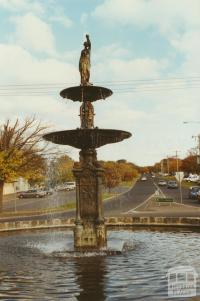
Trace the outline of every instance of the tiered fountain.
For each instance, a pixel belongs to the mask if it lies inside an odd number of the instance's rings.
[[[80,109],[81,127],[73,130],[67,130],[46,134],[43,138],[54,143],[64,145],[68,145],[80,149],[80,161],[74,164],[73,172],[76,180],[76,218],[74,234],[74,246],[76,251],[100,250],[106,248],[107,241],[106,232],[102,207],[102,182],[104,171],[98,163],[96,149],[107,144],[119,142],[131,136],[131,133],[125,131],[108,129],[100,129],[94,126],[94,109],[92,103],[100,99],[104,99],[112,95],[112,91],[106,88],[92,85],[89,81],[90,77],[90,65],[91,43],[88,35],[86,35],[86,40],[84,43],[84,48],[81,52],[79,64],[79,69],[82,83],[78,86],[67,88],[61,91],[60,94],[63,98],[71,99],[73,101],[78,101],[82,103]]]

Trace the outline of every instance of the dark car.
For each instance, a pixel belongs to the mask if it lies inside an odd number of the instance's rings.
[[[24,191],[26,192],[21,192],[18,194],[18,198],[41,198],[46,196],[46,193],[45,192],[40,190],[32,189],[33,190]]]
[[[200,186],[192,186],[191,188],[190,186],[188,197],[191,199],[197,199],[198,193],[199,191],[200,193]]]
[[[178,188],[178,185],[176,181],[174,181],[170,180],[172,181],[168,181],[167,186],[167,188],[174,189]]]

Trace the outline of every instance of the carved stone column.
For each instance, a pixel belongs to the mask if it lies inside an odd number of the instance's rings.
[[[89,149],[80,151],[80,163],[76,163],[73,170],[77,185],[76,190],[77,201],[76,202],[77,206],[76,223],[74,234],[75,239],[74,242],[75,250],[81,251],[88,250],[97,250],[106,246],[106,231],[103,217],[102,208],[102,185],[103,169],[99,165],[97,161],[95,149]]]

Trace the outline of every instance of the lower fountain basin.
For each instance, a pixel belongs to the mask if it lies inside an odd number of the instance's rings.
[[[166,276],[170,268],[174,268],[187,265],[195,268],[196,272],[200,273],[200,255],[199,250],[200,246],[199,233],[185,230],[153,232],[145,229],[138,228],[132,231],[108,231],[108,247],[114,250],[121,251],[125,241],[133,241],[134,248],[122,254],[112,256],[98,256],[94,253],[82,254],[77,255],[72,253],[71,257],[66,253],[73,248],[73,233],[67,230],[30,231],[6,233],[0,234],[0,300],[26,300],[81,301],[90,300],[101,301],[106,300],[111,301],[134,301],[143,300],[148,301],[175,300],[168,297],[168,280]],[[190,300],[190,298],[179,296],[178,301]],[[200,295],[199,286],[197,281],[197,295]]]
[[[67,145],[80,149],[97,148],[107,144],[116,143],[128,138],[131,137],[131,133],[124,131],[120,130],[106,129],[93,128],[95,129],[82,129],[68,130],[49,133],[43,136],[44,140],[50,141],[56,144]]]

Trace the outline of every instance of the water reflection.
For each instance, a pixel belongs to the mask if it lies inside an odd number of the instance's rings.
[[[86,301],[91,300],[100,301],[105,300],[106,297],[104,291],[104,283],[105,279],[104,276],[106,272],[105,258],[103,256],[99,256],[99,257],[82,258],[76,259],[76,266],[77,282],[79,286],[80,290],[80,295],[76,298],[80,301]]]

